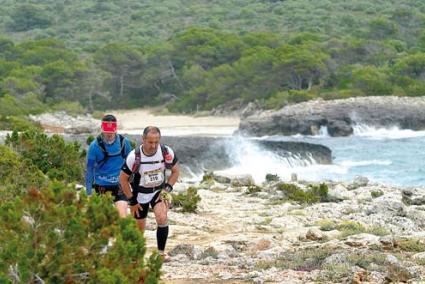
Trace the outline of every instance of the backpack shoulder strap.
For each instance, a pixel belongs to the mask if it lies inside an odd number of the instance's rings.
[[[107,154],[106,148],[101,135],[98,135],[96,139],[96,142],[99,147],[100,147],[101,151],[105,154]]]
[[[140,145],[138,145],[135,149],[135,161],[133,165],[132,170],[133,173],[137,173],[139,171],[141,163],[141,156]]]
[[[121,155],[124,159],[126,158],[125,151],[125,140],[124,142],[125,137],[123,135],[119,134],[118,135],[120,143],[120,147],[121,147],[120,151]]]
[[[138,174],[139,168],[140,170],[141,160],[141,156],[140,145],[137,145],[135,149],[135,160],[131,170],[132,170],[132,172],[129,178],[129,182],[131,183],[134,181],[134,177],[137,172]]]
[[[109,157],[109,155],[106,149],[106,147],[104,143],[101,135],[98,135],[96,139],[96,142],[99,147],[101,150],[104,156],[103,155],[103,159],[98,162],[99,168],[103,166],[105,164]]]
[[[172,162],[173,162],[172,156],[171,155],[168,150],[168,149],[165,144],[160,144],[161,149],[164,161],[165,167],[167,169],[171,169],[173,166]]]

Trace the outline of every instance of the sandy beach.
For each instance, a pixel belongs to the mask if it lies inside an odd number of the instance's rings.
[[[161,130],[163,135],[167,135],[171,136],[178,135],[196,135],[223,136],[230,135],[238,128],[240,120],[239,117],[231,116],[201,116],[197,117],[185,115],[155,115],[151,110],[145,109],[137,109],[133,110],[113,111],[112,113],[117,117],[121,129],[123,133],[136,134],[141,133],[144,127],[151,125],[158,126]]]

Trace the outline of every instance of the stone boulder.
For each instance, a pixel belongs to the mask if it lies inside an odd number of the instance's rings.
[[[402,192],[402,200],[404,204],[409,205],[425,205],[425,193],[423,189],[420,190],[416,189],[404,189]]]

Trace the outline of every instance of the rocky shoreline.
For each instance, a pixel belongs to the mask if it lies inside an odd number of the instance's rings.
[[[406,97],[386,96],[384,97],[356,97],[345,99],[325,101],[320,99],[287,106],[277,111],[265,111],[260,114],[252,115],[242,120],[239,126],[239,132],[245,135],[257,136],[272,135],[292,135],[296,134],[311,135],[318,135],[321,127],[326,127],[330,136],[350,136],[353,132],[353,127],[357,124],[365,124],[369,126],[382,127],[391,127],[395,126],[401,129],[421,130],[425,129],[425,97]]]
[[[216,175],[199,183],[192,183],[184,179],[175,186],[175,192],[185,192],[190,187],[196,187],[201,198],[197,213],[181,213],[177,207],[169,213],[170,237],[167,245],[172,261],[164,264],[162,279],[167,283],[360,283],[425,283],[425,188],[400,188],[371,183],[365,178],[358,177],[351,183],[324,181],[328,189],[324,200],[309,203],[292,200],[279,181],[271,181],[256,186],[249,175],[237,176]],[[156,246],[154,217],[150,213],[146,234],[148,249],[152,250]],[[295,181],[288,183],[308,192],[310,183],[305,181]],[[193,146],[189,140],[183,143],[189,148]],[[97,124],[91,129],[97,133]]]
[[[245,183],[236,183],[231,179],[214,178],[195,185],[182,182],[175,187],[177,192],[185,191],[188,186],[196,186],[202,199],[197,213],[179,213],[177,209],[170,211],[169,218],[171,226],[168,247],[173,261],[163,264],[163,280],[167,283],[353,283],[424,283],[425,278],[425,189],[405,189],[369,183],[366,178],[357,178],[352,183],[330,182],[326,183],[329,189],[327,202],[308,204],[287,200],[275,182],[269,182],[255,188],[247,178]],[[149,228],[146,233],[147,243],[153,248],[155,241],[155,229],[153,218],[149,218]],[[307,182],[293,183],[302,188],[306,188]]]

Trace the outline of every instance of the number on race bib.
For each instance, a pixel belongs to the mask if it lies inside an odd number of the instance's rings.
[[[164,177],[163,171],[160,169],[157,170],[147,171],[143,173],[144,181],[144,186],[148,187],[152,187],[161,185],[163,183]]]

